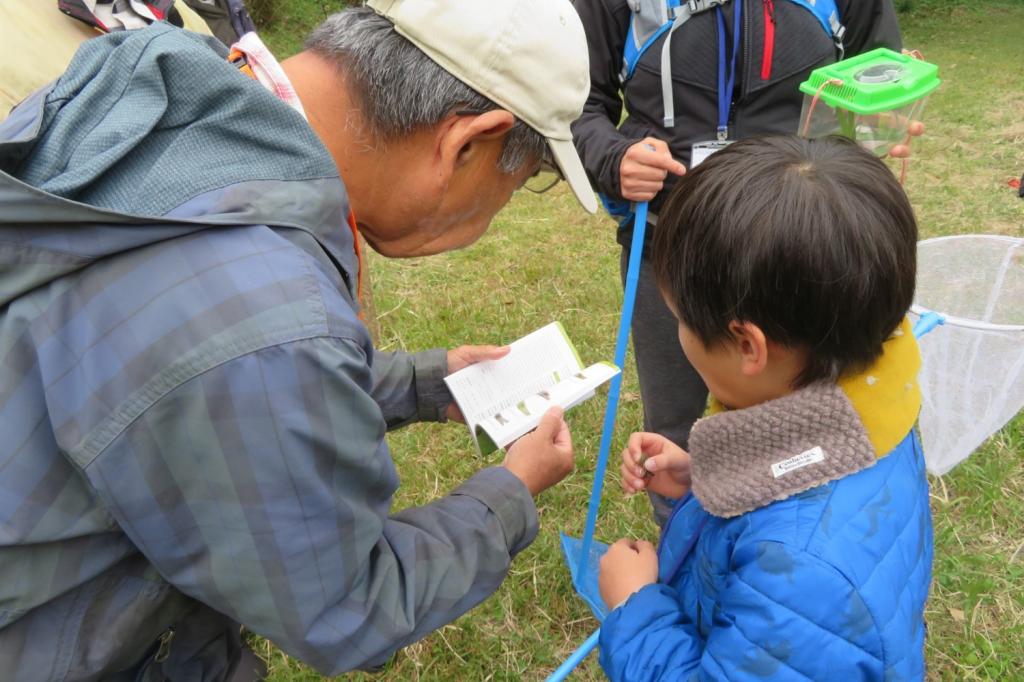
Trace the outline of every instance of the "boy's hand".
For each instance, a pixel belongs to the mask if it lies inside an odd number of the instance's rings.
[[[464,345],[447,352],[447,374],[451,374],[473,364],[484,361],[500,359],[510,352],[510,346],[479,345],[481,346]],[[448,420],[464,423],[465,419],[456,403],[453,402],[447,406],[445,415]]]
[[[623,155],[619,169],[620,193],[623,198],[630,201],[649,201],[662,189],[667,174],[682,175],[686,172],[685,166],[673,158],[667,144],[660,139],[648,137],[630,146]]]
[[[552,407],[546,412],[537,428],[516,441],[508,450],[503,465],[524,482],[532,496],[536,497],[539,493],[561,481],[573,470],[573,451],[570,432],[563,418],[563,410],[559,407]]]
[[[601,596],[609,609],[617,608],[632,594],[648,584],[656,583],[658,578],[658,560],[656,550],[650,542],[636,540],[622,539],[611,545],[600,561],[599,586]]]
[[[691,483],[691,462],[689,454],[663,436],[654,433],[639,432],[631,434],[626,448],[623,452],[620,470],[623,490],[629,495],[644,490],[649,490],[669,498],[675,499],[683,496],[689,491]]]

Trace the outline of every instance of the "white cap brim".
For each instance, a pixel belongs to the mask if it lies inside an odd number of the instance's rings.
[[[553,157],[562,174],[579,202],[585,210],[592,214],[598,211],[598,203],[576,149],[571,140],[558,140],[547,137],[547,142],[552,152]]]

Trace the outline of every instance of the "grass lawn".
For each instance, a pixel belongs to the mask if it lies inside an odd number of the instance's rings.
[[[554,319],[562,321],[587,363],[612,357],[621,294],[613,226],[606,216],[585,216],[562,186],[540,197],[522,191],[495,221],[488,235],[468,250],[427,259],[390,261],[374,256],[370,262],[381,347],[408,349],[510,341]],[[906,187],[918,213],[922,236],[985,232],[1024,236],[1024,203],[1006,183],[1024,172],[1024,94],[1020,71],[1024,60],[1024,2],[985,3],[969,8],[934,10],[935,0],[902,17],[906,46],[920,48],[928,60],[938,63],[944,84],[928,103],[926,136],[916,144]],[[1024,668],[1024,417],[1019,417],[945,478],[931,480],[936,543],[933,587],[927,613],[929,680],[1023,680]],[[576,473],[539,499],[541,531],[535,543],[518,557],[506,582],[493,597],[456,622],[398,653],[382,675],[352,675],[353,680],[501,680],[542,679],[597,626],[586,607],[576,598],[558,548],[558,530],[578,534],[582,529],[600,434],[603,400],[596,398],[569,415],[577,453]],[[466,430],[458,425],[417,425],[388,436],[402,480],[395,508],[424,503],[451,489],[489,461],[477,460]],[[598,530],[599,539],[612,540],[627,534],[655,538],[646,499],[623,497],[614,478],[609,478]],[[305,1],[281,9],[267,38],[280,55],[297,50],[306,29],[337,4]],[[632,359],[627,361],[614,453],[642,420]],[[254,644],[268,660],[274,682],[322,679],[263,640]],[[573,679],[602,679],[594,655]]]

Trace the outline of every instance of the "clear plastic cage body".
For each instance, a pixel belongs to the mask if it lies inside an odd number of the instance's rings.
[[[895,145],[909,143],[911,126],[921,125],[927,96],[940,84],[937,67],[907,54],[899,54],[883,47],[815,70],[799,87],[805,96],[801,115],[800,134],[812,138],[838,133],[855,141],[880,156],[888,154]]]

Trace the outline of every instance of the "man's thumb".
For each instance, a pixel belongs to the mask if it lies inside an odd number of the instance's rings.
[[[482,345],[470,347],[469,359],[473,362],[481,362],[487,360],[499,359],[507,355],[510,350],[509,346]]]
[[[548,440],[553,440],[560,431],[564,410],[558,406],[553,406],[544,414],[537,428],[537,432],[543,437]]]

